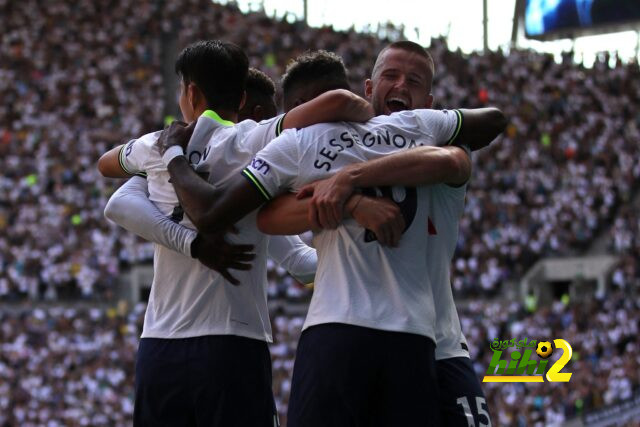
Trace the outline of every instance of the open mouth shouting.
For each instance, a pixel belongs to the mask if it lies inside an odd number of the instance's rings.
[[[409,100],[403,97],[395,96],[391,96],[386,101],[386,106],[390,113],[406,110],[409,108]]]

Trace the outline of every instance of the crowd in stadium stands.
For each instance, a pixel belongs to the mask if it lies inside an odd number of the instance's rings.
[[[622,207],[620,213],[617,217],[611,230],[610,249],[612,252],[621,256],[621,262],[614,271],[612,277],[612,283],[621,289],[628,289],[632,287],[638,287],[640,284],[640,265],[637,261],[640,250],[640,218],[637,207],[630,204]]]
[[[98,156],[111,147],[143,133],[162,127],[164,104],[163,43],[175,35],[179,47],[201,38],[225,38],[245,47],[252,65],[262,69],[277,81],[289,59],[309,48],[323,48],[340,54],[347,65],[353,90],[360,93],[378,51],[388,40],[352,32],[335,32],[330,28],[308,28],[304,23],[274,20],[261,13],[242,14],[233,6],[216,5],[206,0],[183,2],[137,2],[122,0],[105,4],[85,0],[72,4],[61,2],[0,2],[0,12],[5,23],[0,52],[0,170],[0,300],[32,298],[54,299],[68,297],[107,298],[112,295],[114,281],[122,267],[152,257],[152,248],[103,219],[102,208],[119,182],[99,178],[95,166]],[[491,104],[503,109],[512,122],[498,144],[477,154],[454,267],[457,295],[495,294],[503,282],[519,278],[533,262],[544,255],[564,255],[582,252],[602,228],[615,221],[613,249],[628,255],[615,276],[618,283],[638,278],[637,215],[627,208],[615,219],[617,207],[629,201],[640,174],[636,143],[640,135],[640,74],[636,63],[626,65],[604,57],[590,70],[566,60],[558,64],[549,56],[526,51],[466,55],[448,50],[443,40],[434,40],[430,49],[437,65],[433,92],[437,107],[475,107]],[[288,287],[275,285],[271,295],[286,296]]]
[[[330,28],[309,28],[304,23],[272,19],[261,13],[242,14],[233,6],[216,5],[207,0],[183,2],[137,2],[121,0],[104,4],[86,0],[78,2],[0,2],[0,14],[5,24],[0,47],[0,170],[0,299],[85,297],[106,299],[112,295],[114,281],[122,267],[151,257],[153,248],[105,221],[101,210],[119,182],[100,178],[94,164],[102,152],[135,136],[162,127],[164,106],[163,57],[166,40],[176,36],[178,48],[200,38],[225,38],[244,46],[252,64],[278,80],[288,60],[309,48],[322,48],[341,54],[348,68],[353,89],[361,94],[364,80],[369,75],[376,54],[388,40],[351,31],[337,33]],[[457,295],[495,295],[503,282],[519,278],[538,258],[547,255],[565,255],[584,251],[598,232],[614,221],[614,249],[628,255],[615,280],[637,280],[638,262],[636,239],[638,218],[634,211],[624,208],[616,219],[618,207],[629,201],[640,176],[637,145],[640,134],[640,74],[637,63],[625,64],[608,57],[600,59],[590,70],[568,60],[556,64],[551,56],[525,51],[466,55],[448,50],[445,41],[435,39],[430,48],[437,67],[433,90],[437,107],[476,107],[496,104],[510,117],[510,125],[498,144],[477,154],[454,267]],[[399,34],[390,26],[387,33]]]
[[[132,414],[134,358],[145,305],[140,304],[130,309],[123,306],[115,308],[77,308],[61,307],[14,310],[0,313],[0,425],[97,426],[130,425]],[[573,347],[573,358],[563,371],[572,373],[570,388],[560,383],[525,384],[485,383],[484,388],[495,425],[562,425],[564,421],[624,400],[640,393],[640,347],[638,337],[640,326],[640,304],[621,292],[614,292],[602,301],[574,301],[566,305],[561,302],[529,312],[516,302],[505,306],[499,302],[476,301],[459,310],[478,376],[484,376],[492,355],[489,344],[495,339],[524,338],[546,340],[563,337]],[[281,309],[273,314],[274,343],[271,347],[275,398],[284,426],[296,345],[305,315],[289,315]],[[558,359],[555,353],[550,360]]]
[[[65,307],[19,311],[0,312],[0,426],[98,426],[131,425],[133,410],[133,381],[135,356],[144,309],[142,305],[123,316],[124,310],[95,308],[80,309]]]
[[[0,51],[0,164],[0,297],[11,300],[27,296],[53,299],[66,296],[109,297],[121,263],[150,258],[152,252],[148,247],[137,245],[132,237],[115,229],[104,220],[102,210],[116,182],[99,179],[95,164],[100,153],[131,136],[155,129],[161,124],[163,87],[160,56],[162,48],[156,10],[151,4],[129,1],[102,3],[85,0],[77,2],[0,2],[3,30]]]
[[[552,383],[485,386],[495,425],[554,423],[624,399],[640,391],[638,302],[623,295],[640,282],[640,217],[630,201],[640,178],[637,143],[640,138],[640,73],[636,63],[626,65],[604,56],[591,69],[530,51],[466,55],[448,50],[443,40],[434,40],[430,49],[437,65],[433,92],[438,107],[497,105],[512,121],[498,144],[475,155],[474,171],[453,270],[454,286],[458,295],[494,295],[505,281],[518,279],[540,256],[580,253],[611,223],[609,250],[623,256],[610,281],[618,293],[601,301],[553,305],[530,313],[514,302],[506,309],[498,303],[473,302],[459,311],[478,373],[482,377],[490,358],[489,343],[495,338],[528,336],[566,339],[575,348],[570,389]],[[104,220],[101,210],[119,182],[99,178],[94,165],[101,152],[130,138],[162,127],[165,93],[163,78],[164,43],[176,34],[178,48],[200,38],[225,38],[245,47],[252,63],[277,81],[289,59],[309,48],[323,48],[340,54],[349,68],[352,87],[359,94],[377,53],[386,42],[376,37],[272,19],[260,13],[243,15],[232,6],[213,5],[207,0],[184,2],[137,2],[126,0],[103,3],[85,0],[77,2],[0,2],[4,26],[0,47],[0,259],[0,300],[111,297],[117,276],[127,265],[151,259],[152,247]],[[134,361],[144,306],[131,309],[55,308],[0,312],[0,425],[130,425]],[[294,353],[304,316],[276,313],[273,318],[275,342],[272,346],[274,389],[282,417],[286,411]],[[273,264],[269,273],[269,296],[297,301],[309,293]]]

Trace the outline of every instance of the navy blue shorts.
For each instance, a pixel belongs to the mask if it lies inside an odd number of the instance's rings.
[[[485,396],[470,359],[466,357],[457,357],[436,361],[436,369],[440,391],[441,407],[445,425],[458,427],[479,426],[492,426]]]
[[[272,390],[271,361],[267,342],[237,336],[221,335],[178,339],[166,339],[144,338],[140,341],[136,362],[134,426],[236,426],[240,427],[253,426],[275,427],[277,419]]]
[[[298,345],[292,381],[292,386],[287,418],[289,427],[396,426],[441,426],[434,355],[435,343],[425,336],[407,333],[391,332],[337,323],[315,325],[303,331]]]

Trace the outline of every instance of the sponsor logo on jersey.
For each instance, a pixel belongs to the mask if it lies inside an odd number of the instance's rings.
[[[265,161],[261,159],[257,158],[254,157],[251,161],[251,168],[258,172],[259,172],[264,175],[265,175],[269,172],[270,168],[269,164]]]

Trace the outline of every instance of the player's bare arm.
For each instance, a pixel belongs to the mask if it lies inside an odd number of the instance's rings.
[[[393,247],[397,246],[404,229],[404,219],[398,206],[390,200],[385,198],[374,198],[355,193],[346,201],[342,219],[353,218],[362,226],[374,232],[380,244]],[[257,219],[258,228],[264,233],[278,235],[299,234],[309,230],[320,230],[309,215],[311,198],[297,199],[295,194],[289,193],[278,196],[260,209]]]
[[[471,171],[471,161],[466,152],[458,146],[437,147],[431,146],[424,146],[371,161],[349,165],[328,179],[307,185],[300,190],[299,197],[307,197],[313,194],[309,213],[314,224],[327,228],[335,228],[339,224],[344,203],[357,187],[367,187],[392,185],[417,186],[444,183],[452,185],[461,185],[469,179]],[[493,108],[484,108],[473,110],[460,110],[462,117],[461,129],[453,143],[457,145],[469,145],[473,143],[485,146],[496,138],[506,127],[506,119],[500,110]]]
[[[336,89],[324,93],[309,101],[294,108],[285,115],[282,125],[284,129],[291,128],[301,128],[324,122],[346,121],[363,122],[368,120],[375,116],[373,108],[369,102],[355,94],[345,89]]]
[[[459,109],[463,117],[463,121],[462,126],[458,135],[452,144],[457,145],[465,145],[473,151],[486,147],[500,135],[504,130],[508,123],[507,119],[500,109],[492,107],[487,108],[471,109]]]
[[[240,175],[235,179],[224,189],[216,188],[199,177],[188,163],[184,156],[174,157],[168,165],[168,170],[179,200],[184,210],[199,231],[206,234],[221,232],[263,204],[265,200],[261,193],[244,178]]]
[[[168,161],[167,168],[173,185],[181,205],[186,213],[199,231],[204,234],[214,234],[225,230],[265,202],[264,196],[247,180],[240,175],[224,188],[217,188],[201,178],[191,167],[183,155],[179,155]],[[193,131],[193,125],[185,126],[179,122],[175,122],[165,129],[156,143],[163,157],[172,146],[186,147]]]
[[[104,177],[113,178],[130,178],[132,175],[126,172],[122,167],[119,160],[120,152],[124,145],[120,145],[113,148],[101,156],[98,162],[98,170]]]
[[[345,167],[331,177],[324,180],[317,181],[302,188],[297,197],[311,197],[308,207],[309,220],[314,227],[334,229],[341,222],[345,202],[357,188],[397,185],[402,186],[416,186],[446,183],[453,185],[463,184],[469,179],[471,171],[471,161],[464,149],[454,146],[441,147],[425,146],[387,156],[364,163],[356,163]]]
[[[226,270],[230,268],[247,270],[251,268],[250,262],[254,256],[250,251],[254,248],[250,245],[234,245],[226,243],[220,236],[214,235],[201,236],[195,243],[192,235],[196,232],[185,229],[166,218],[148,198],[147,193],[146,181],[142,181],[143,189],[136,189],[134,185],[135,179],[141,179],[134,177],[134,181],[130,181],[114,194],[104,213],[121,226],[150,241],[170,248],[188,256],[192,256],[208,267],[219,272],[232,283],[237,282]],[[121,150],[128,145],[123,145],[113,149],[101,157],[99,165],[103,174],[110,177],[131,177],[121,161]],[[193,252],[194,248],[205,247],[197,255]]]

